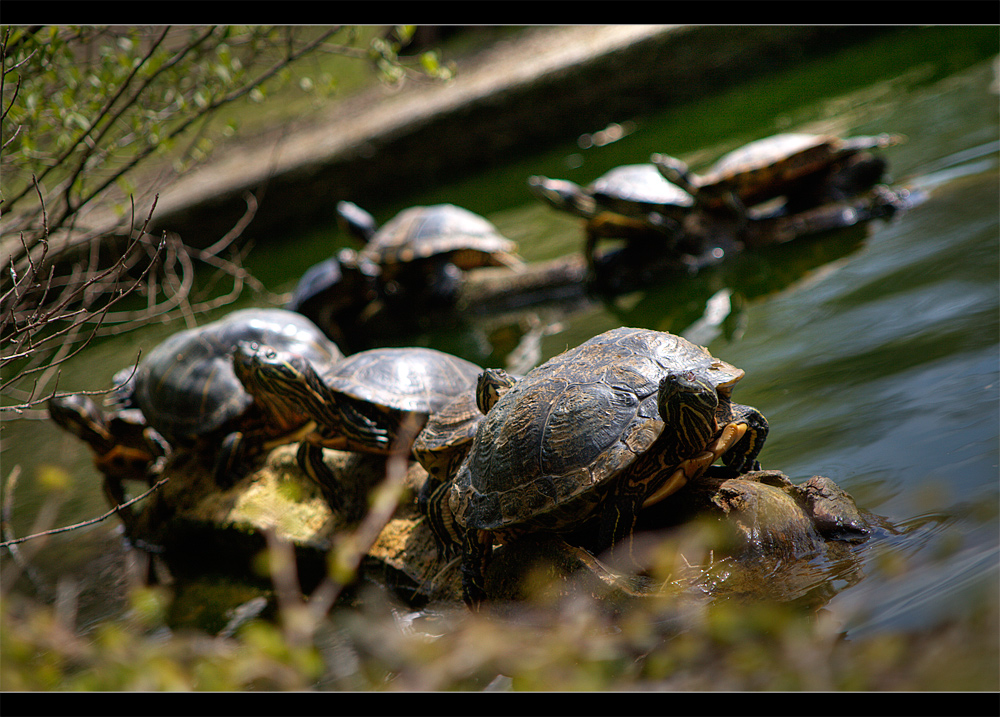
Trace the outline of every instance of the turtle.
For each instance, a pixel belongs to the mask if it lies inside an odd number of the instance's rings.
[[[49,417],[58,425],[87,443],[94,452],[95,467],[107,476],[120,480],[148,480],[149,469],[159,459],[168,455],[171,449],[169,443],[147,423],[141,411],[137,409],[123,409],[107,413],[103,412],[87,394],[69,394],[51,397],[47,403]]]
[[[844,188],[856,192],[866,187],[860,187],[858,181],[862,177],[872,185],[880,180],[885,164],[869,155],[868,150],[888,147],[903,141],[902,136],[887,134],[841,138],[836,136],[801,133],[783,133],[754,141],[723,156],[703,175],[694,175],[682,160],[663,154],[653,154],[650,159],[664,177],[689,191],[700,206],[713,211],[727,206],[743,219],[747,216],[747,208],[786,194],[794,206],[793,198],[815,196],[819,186],[833,177],[835,189],[838,169],[849,165],[852,178]],[[858,158],[867,158],[873,163],[867,172],[858,171]],[[801,202],[792,209],[803,208]]]
[[[357,239],[366,243],[360,255],[381,267],[383,287],[389,294],[404,292],[431,303],[450,303],[461,280],[462,271],[485,266],[502,266],[518,270],[523,269],[524,263],[517,255],[517,244],[503,236],[493,224],[478,214],[452,204],[443,204],[411,207],[400,212],[380,228],[370,214],[352,202],[342,201],[336,206],[340,222]]]
[[[557,209],[580,216],[587,220],[585,225],[586,241],[584,252],[590,266],[594,264],[594,251],[600,238],[646,239],[653,237],[660,241],[672,242],[680,230],[682,221],[696,204],[691,194],[663,177],[655,165],[647,163],[619,166],[602,175],[585,188],[569,180],[553,179],[538,175],[528,177],[529,190],[536,196]]]
[[[171,446],[157,431],[148,425],[141,411],[133,407],[104,413],[86,393],[52,396],[47,403],[49,416],[58,425],[87,443],[93,451],[95,467],[104,475],[103,490],[113,508],[126,503],[123,480],[145,481],[148,485],[171,451]],[[127,527],[131,527],[132,515],[127,507],[119,512]]]
[[[697,477],[720,457],[729,475],[760,468],[757,458],[768,431],[767,421],[757,409],[731,402],[732,386],[744,376],[744,371],[711,355],[707,350],[667,332],[623,327],[605,332],[537,366],[494,402],[478,426],[473,443],[450,486],[449,506],[462,537],[463,592],[466,602],[477,610],[484,597],[482,577],[495,541],[502,543],[525,533],[587,531],[594,536],[593,550],[604,550],[630,536],[640,508],[657,503]]]
[[[437,541],[439,552],[448,556],[460,543],[460,537],[454,530],[447,503],[450,482],[472,444],[478,424],[490,406],[518,380],[502,369],[488,368],[478,376],[475,391],[465,391],[438,410],[431,414],[423,428],[415,438],[412,448],[413,455],[428,474],[417,497],[418,509],[426,516]]]
[[[260,403],[245,390],[233,371],[232,352],[240,341],[253,341],[279,347],[321,365],[335,363],[343,358],[342,352],[311,320],[297,313],[278,308],[264,309],[251,308],[233,312],[214,322],[176,333],[154,348],[138,367],[132,380],[117,399],[122,407],[137,406],[150,424],[172,445],[206,449],[212,452],[215,478],[223,488],[231,485],[252,455],[280,444],[295,441],[309,418],[293,404]]]
[[[312,266],[302,275],[284,308],[302,314],[314,322],[333,342],[347,350],[362,345],[359,327],[370,313],[377,311],[380,300],[378,281],[381,270],[375,263],[360,256],[352,248],[342,248],[333,256]]]
[[[317,482],[334,508],[339,505],[337,481],[323,462],[323,448],[389,455],[399,451],[410,454],[413,438],[432,414],[441,409],[457,396],[474,391],[482,367],[450,354],[425,347],[392,347],[371,349],[351,355],[333,366],[317,367],[299,353],[277,350],[266,345],[242,341],[232,355],[236,374],[263,404],[274,403],[278,411],[285,405],[292,405],[307,414],[311,422],[298,451],[297,459],[304,472]]]

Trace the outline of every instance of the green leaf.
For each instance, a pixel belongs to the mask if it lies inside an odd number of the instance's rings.
[[[421,64],[428,73],[435,75],[440,71],[440,63],[436,52],[433,51],[423,52],[420,58]]]

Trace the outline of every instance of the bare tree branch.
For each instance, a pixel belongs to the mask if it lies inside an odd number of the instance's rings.
[[[164,485],[171,479],[166,477],[160,479],[152,486],[141,494],[129,500],[114,507],[100,516],[70,525],[43,531],[20,537],[6,540],[0,543],[0,547],[10,547],[30,540],[53,535],[93,525],[102,521],[144,499]]]

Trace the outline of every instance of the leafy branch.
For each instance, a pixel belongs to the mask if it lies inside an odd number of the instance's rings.
[[[154,156],[172,157],[175,174],[203,155],[212,142],[197,134],[180,157],[173,151],[177,141],[218,113],[221,108],[245,97],[263,101],[268,85],[287,79],[290,66],[315,52],[340,54],[370,62],[384,80],[394,82],[416,75],[445,79],[451,75],[429,52],[416,61],[399,57],[398,44],[375,36],[366,47],[356,47],[357,34],[353,28],[292,28],[250,27],[166,28],[148,36],[140,28],[2,28],[0,47],[3,53],[2,156],[5,234],[26,233],[23,242],[7,241],[0,259],[0,270],[6,270],[5,263],[20,261],[45,232],[41,224],[42,206],[35,200],[37,185],[48,199],[48,233],[81,231],[82,211],[98,199],[109,199],[120,205],[131,192],[134,170]],[[343,43],[330,42],[340,34],[347,35]],[[105,226],[90,229],[107,232]]]
[[[445,79],[449,71],[423,59],[419,70],[408,66],[398,54],[399,45],[377,36],[361,47],[355,28],[196,27],[192,28],[8,27],[0,28],[3,71],[0,77],[0,170],[2,194],[0,224],[0,366],[6,405],[0,406],[0,418],[21,412],[48,398],[60,365],[80,352],[96,337],[123,333],[150,321],[182,317],[188,325],[196,324],[196,314],[231,303],[248,288],[261,295],[267,291],[241,264],[247,248],[236,241],[257,210],[256,198],[247,194],[247,212],[230,231],[205,250],[194,248],[175,235],[150,236],[146,231],[156,205],[155,186],[149,213],[137,228],[133,180],[139,167],[160,155],[176,175],[205,151],[204,137],[197,134],[179,157],[173,146],[228,105],[246,97],[262,101],[267,85],[287,78],[290,66],[314,52],[338,53],[371,63],[388,82],[417,74]],[[231,289],[212,297],[221,278],[231,283]],[[199,285],[205,268],[215,273]],[[108,207],[127,207],[117,217]],[[143,297],[146,306],[135,309],[136,299]]]

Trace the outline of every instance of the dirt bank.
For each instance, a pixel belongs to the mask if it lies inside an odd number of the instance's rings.
[[[233,226],[246,209],[244,194],[252,191],[261,203],[246,235],[261,239],[277,235],[285,236],[313,223],[331,221],[336,200],[351,199],[371,208],[412,191],[413,186],[427,186],[553,143],[742,81],[756,74],[863,40],[890,27],[779,27],[614,25],[530,28],[512,39],[500,41],[459,65],[457,78],[446,85],[412,85],[393,95],[381,86],[339,103],[307,126],[264,136],[268,139],[232,147],[211,163],[162,192],[155,217],[156,228],[175,230],[191,243],[212,241]]]

